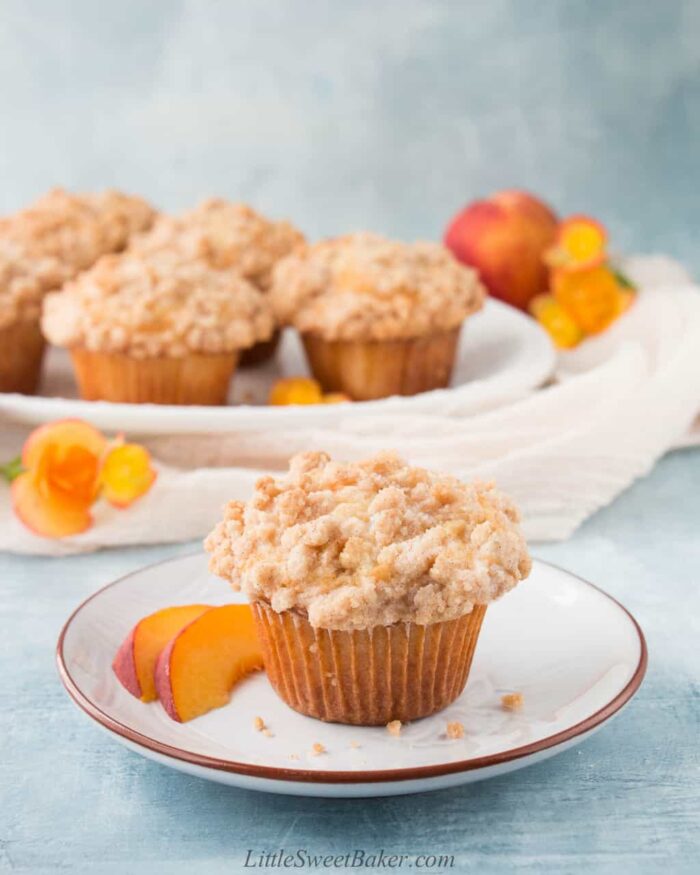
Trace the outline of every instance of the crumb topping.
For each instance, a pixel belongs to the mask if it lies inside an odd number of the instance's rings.
[[[529,574],[531,564],[515,505],[491,484],[462,482],[453,477],[409,466],[393,453],[381,453],[363,462],[338,463],[321,451],[295,455],[286,476],[260,478],[249,502],[230,501],[224,517],[204,543],[211,556],[209,569],[255,600],[265,601],[277,612],[296,609],[306,612],[311,626],[335,629],[369,628],[403,621],[426,624],[458,617],[501,596]]]
[[[517,692],[515,693],[506,694],[501,697],[501,705],[504,710],[511,711],[518,711],[524,706],[524,697],[522,693]]]
[[[454,740],[460,739],[464,737],[464,726],[460,721],[447,722],[446,733],[447,737]]]
[[[485,293],[475,271],[458,263],[444,246],[432,242],[400,243],[369,233],[357,233],[305,246],[281,261],[274,270],[270,297],[280,322],[294,325],[299,331],[316,334],[328,340],[381,340],[410,338],[457,328],[468,316],[481,309]]]
[[[389,733],[390,734],[395,737],[399,737],[401,733],[402,725],[401,720],[394,720],[387,723],[386,728]]]
[[[133,246],[137,251],[148,252],[174,250],[187,258],[201,258],[214,268],[235,268],[242,275],[261,289],[266,290],[270,285],[272,269],[277,262],[305,241],[303,235],[287,221],[270,221],[245,204],[228,202],[222,199],[214,198],[204,201],[195,209],[175,217],[160,216],[151,231],[134,241]]]
[[[273,330],[273,321],[268,305],[260,292],[234,270],[214,270],[201,261],[183,261],[166,252],[147,257],[133,253],[103,257],[94,267],[46,298],[42,326],[46,337],[57,346],[78,347],[112,353],[126,353],[136,358],[185,356],[188,352],[218,354],[249,347],[258,341],[269,339]]]
[[[54,257],[65,266],[71,276],[89,267],[102,255],[124,249],[131,235],[146,230],[152,223],[156,213],[144,199],[109,190],[101,193],[77,195],[58,188],[50,191],[27,208],[0,220],[0,235],[30,248],[33,254]]]
[[[65,267],[53,256],[32,255],[28,248],[0,236],[0,329],[19,321],[39,319],[42,298],[48,290],[58,288],[67,279]]]
[[[91,266],[101,255],[124,248],[130,235],[149,227],[155,213],[145,201],[113,191],[100,194],[74,195],[55,188],[29,207],[12,215],[0,219],[0,327],[22,320],[33,320],[39,317],[42,297],[48,292],[59,288],[80,271]]]

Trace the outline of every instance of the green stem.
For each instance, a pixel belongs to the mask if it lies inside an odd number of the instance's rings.
[[[15,479],[24,471],[20,456],[19,456],[3,465],[0,465],[0,475],[5,478],[8,482],[12,482]]]

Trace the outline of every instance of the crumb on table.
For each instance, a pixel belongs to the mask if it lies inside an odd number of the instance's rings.
[[[389,733],[390,734],[395,737],[399,737],[402,729],[402,724],[400,720],[393,720],[386,724],[386,728]]]
[[[319,742],[315,742],[312,747],[311,753],[314,757],[322,754],[326,752],[326,748]]]
[[[501,705],[504,710],[511,711],[519,711],[523,706],[524,702],[524,698],[523,694],[519,692],[504,694],[501,698]]]
[[[458,721],[447,722],[446,733],[448,738],[453,739],[460,739],[464,737],[464,727],[462,723]]]

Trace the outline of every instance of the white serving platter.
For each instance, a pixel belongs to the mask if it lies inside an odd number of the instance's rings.
[[[143,704],[124,690],[112,672],[111,663],[119,644],[139,618],[164,606],[199,602],[219,604],[236,599],[225,584],[209,575],[203,553],[145,568],[106,586],[81,605],[68,620],[58,641],[57,658],[61,678],[73,701],[113,739],[141,755],[175,769],[210,780],[239,787],[295,795],[346,797],[392,795],[439,789],[489,778],[533,764],[582,742],[623,708],[641,685],[647,660],[644,636],[631,614],[603,591],[564,570],[536,561],[530,578],[489,608],[466,689],[445,711],[405,726],[396,738],[385,729],[328,724],[297,714],[278,698],[262,672],[237,685],[228,705],[182,725],[171,720],[158,702]],[[501,695],[518,691],[525,697],[522,711],[508,712],[501,707]],[[465,737],[453,740],[445,735],[447,721],[461,721]],[[270,738],[254,729],[255,716],[261,716],[273,734]],[[312,756],[312,746],[319,741],[327,752]]]
[[[239,370],[233,381],[228,406],[221,407],[119,404],[106,402],[85,402],[78,398],[68,355],[63,350],[51,349],[48,354],[39,395],[0,394],[0,412],[21,423],[35,425],[63,418],[82,418],[105,430],[123,430],[133,435],[202,434],[265,428],[332,427],[343,414],[336,405],[269,407],[266,402],[272,384],[282,376],[309,375],[301,344],[293,331],[286,331],[275,361],[261,367]],[[548,336],[535,321],[519,311],[490,298],[481,312],[469,320],[463,332],[450,388],[407,397],[352,404],[352,417],[392,412],[413,413],[437,411],[443,414],[463,415],[492,407],[519,397],[543,384],[553,373],[556,355]]]

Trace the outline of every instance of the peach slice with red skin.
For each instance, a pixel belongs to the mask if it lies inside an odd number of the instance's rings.
[[[131,630],[119,648],[112,664],[115,675],[128,692],[145,703],[157,699],[155,680],[155,669],[158,656],[167,644],[177,635],[180,630],[205,612],[212,609],[211,605],[194,604],[164,608],[140,620]]]
[[[247,674],[263,668],[263,656],[257,639],[252,612],[247,604],[235,604],[210,609],[181,630],[160,653],[155,670],[155,683],[158,696],[169,716],[179,722],[185,722],[226,704],[229,700],[233,686]]]

